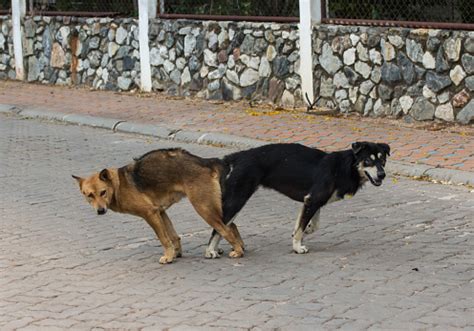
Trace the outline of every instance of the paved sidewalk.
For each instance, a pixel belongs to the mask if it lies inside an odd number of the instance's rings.
[[[0,104],[8,104],[38,107],[60,112],[84,114],[164,126],[174,129],[181,129],[210,132],[219,132],[268,141],[297,142],[327,150],[334,150],[346,148],[355,140],[370,140],[390,143],[393,151],[392,159],[412,163],[424,164],[428,166],[474,172],[474,126],[451,126],[445,127],[428,123],[405,124],[401,121],[361,118],[352,116],[346,118],[307,114],[302,111],[275,111],[267,107],[252,107],[244,103],[211,102],[203,100],[165,97],[161,95],[151,95],[129,94],[64,87],[38,85],[7,81],[1,81],[0,86]]]
[[[150,149],[180,146],[201,156],[221,156],[234,150],[195,144],[185,144],[89,127],[24,119],[0,113],[0,330],[45,331],[78,330],[260,331],[367,330],[472,330],[474,323],[473,306],[474,234],[474,194],[470,188],[388,177],[379,188],[369,184],[355,196],[322,209],[320,230],[304,239],[310,253],[302,255],[292,254],[291,233],[300,204],[270,190],[259,190],[235,219],[246,245],[246,256],[241,259],[228,259],[229,244],[221,242],[226,255],[214,261],[202,257],[211,231],[186,199],[170,208],[169,215],[182,239],[184,256],[168,266],[157,263],[163,250],[146,222],[135,217],[111,212],[99,217],[82,197],[71,174],[86,175],[105,166],[120,166]]]

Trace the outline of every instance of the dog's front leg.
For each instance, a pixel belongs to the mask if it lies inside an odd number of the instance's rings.
[[[152,227],[161,243],[164,249],[164,255],[160,257],[159,263],[164,264],[171,263],[174,259],[176,257],[176,253],[171,234],[167,230],[167,226],[160,214],[154,210],[151,211],[144,217],[148,224]]]
[[[318,230],[319,229],[320,213],[320,208],[311,219],[306,228],[304,232],[306,234],[311,234]]]
[[[323,205],[320,200],[321,197],[314,197],[314,199],[310,193],[304,199],[304,204],[302,209],[297,219],[295,224],[295,228],[293,234],[293,249],[296,253],[301,254],[307,253],[308,251],[307,247],[302,244],[303,235],[310,220],[317,215],[319,220],[319,215],[320,207]]]

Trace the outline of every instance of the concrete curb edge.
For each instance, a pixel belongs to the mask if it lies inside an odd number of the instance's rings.
[[[72,124],[108,129],[120,132],[147,135],[163,139],[181,142],[215,145],[226,147],[251,148],[266,144],[270,142],[237,136],[228,134],[209,132],[198,132],[153,125],[131,122],[115,119],[75,114],[69,114],[50,111],[35,107],[21,107],[14,105],[0,104],[0,113],[7,113],[27,118],[36,118],[40,119],[60,121]],[[390,161],[387,165],[387,170],[389,173],[411,177],[429,179],[448,184],[474,186],[474,173],[465,171],[445,168],[437,168],[419,164],[408,163],[397,161]]]

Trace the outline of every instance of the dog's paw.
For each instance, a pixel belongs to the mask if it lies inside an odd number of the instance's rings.
[[[301,246],[303,245],[297,247],[293,247],[293,250],[296,252],[294,253],[300,254],[304,254],[308,252],[308,250],[306,246]]]
[[[233,250],[229,253],[229,257],[234,258],[239,258],[243,256],[243,254],[244,256],[243,251],[239,251],[241,252]]]
[[[206,258],[211,259],[215,259],[220,257],[221,253],[219,252],[220,250],[217,251],[213,250],[206,249],[205,256]]]
[[[161,256],[159,260],[159,263],[162,264],[166,264],[171,263],[173,262],[173,258],[168,256]]]

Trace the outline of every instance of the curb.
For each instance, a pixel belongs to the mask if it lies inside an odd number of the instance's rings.
[[[224,147],[251,148],[260,146],[270,142],[227,134],[210,132],[209,133],[190,131],[162,126],[129,122],[117,119],[97,117],[93,116],[54,112],[35,107],[21,107],[14,105],[4,104],[0,104],[0,113],[12,114],[25,118],[34,118],[58,121],[79,125],[84,125],[99,128],[109,129],[117,132],[130,133],[153,136],[158,138],[180,142],[216,145]],[[452,169],[431,167],[426,165],[400,162],[401,161],[391,161],[386,165],[387,172],[393,174],[432,180],[441,182],[445,184],[462,185],[474,186],[474,173],[470,172]]]

